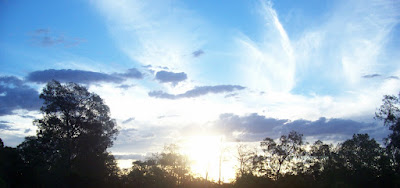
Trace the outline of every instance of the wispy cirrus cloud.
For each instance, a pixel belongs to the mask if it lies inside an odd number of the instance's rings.
[[[176,68],[182,70],[187,71],[191,68],[186,64],[192,60],[187,54],[191,54],[195,50],[200,48],[204,42],[200,40],[199,36],[202,35],[201,29],[204,24],[198,16],[193,11],[187,10],[182,2],[174,2],[154,0],[145,2],[136,0],[132,1],[119,1],[118,3],[104,0],[100,1],[93,1],[93,4],[106,19],[111,34],[117,42],[121,50],[128,55],[131,59],[144,65],[164,66]]]
[[[253,88],[258,88],[262,90],[270,91],[289,92],[294,87],[295,81],[296,60],[291,40],[288,35],[278,17],[277,12],[273,9],[271,1],[260,1],[261,7],[260,11],[264,19],[266,32],[264,41],[256,41],[243,34],[237,40],[239,47],[239,51],[236,53],[240,54],[241,62],[238,68],[241,69],[244,75],[243,84]]]
[[[296,28],[296,35],[291,35],[286,29],[292,24],[298,24],[299,19],[287,20],[282,21],[284,16],[274,8],[274,4],[269,1],[260,1],[260,6],[256,8],[264,19],[261,37],[248,36],[242,33],[236,37],[238,60],[238,67],[241,77],[237,79],[237,83],[257,91],[265,92],[268,97],[261,97],[257,100],[258,96],[246,97],[240,97],[255,108],[262,104],[276,115],[283,118],[282,114],[306,116],[313,119],[323,116],[338,117],[359,117],[363,114],[372,114],[380,102],[380,98],[385,94],[394,94],[400,90],[400,85],[397,79],[364,79],[370,77],[378,78],[378,75],[370,74],[377,72],[381,75],[398,75],[400,68],[399,63],[392,58],[395,54],[388,55],[387,48],[395,48],[399,50],[399,46],[387,46],[394,34],[400,32],[396,27],[400,22],[400,5],[390,1],[375,1],[367,4],[363,1],[338,1],[317,21],[313,22],[312,27]],[[312,110],[308,107],[317,105],[318,110]],[[304,22],[308,20],[299,20]]]
[[[270,1],[260,1],[261,5],[258,9],[264,19],[264,33],[262,38],[251,38],[243,34],[237,38],[240,49],[243,73],[246,75],[243,84],[251,87],[274,92],[294,92],[302,94],[312,92],[326,94],[332,94],[336,91],[363,89],[368,86],[361,78],[371,72],[382,72],[382,74],[392,74],[400,68],[394,61],[387,62],[384,67],[381,61],[386,57],[385,50],[388,43],[396,30],[395,26],[399,24],[400,18],[400,7],[395,2],[390,1],[375,1],[368,3],[361,1],[338,1],[321,20],[317,22],[310,28],[302,28],[298,30],[295,36],[290,36],[286,30],[284,25],[297,24],[298,19],[289,20],[284,23],[281,22],[283,16],[279,15]]]

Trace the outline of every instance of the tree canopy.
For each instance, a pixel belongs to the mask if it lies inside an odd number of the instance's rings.
[[[396,164],[396,167],[397,173],[400,173],[400,98],[400,94],[399,92],[399,97],[397,97],[393,95],[385,95],[383,99],[382,100],[382,104],[376,113],[376,118],[384,121],[384,125],[388,127],[391,132],[385,140],[385,144],[387,145],[387,148],[392,156],[391,156]]]
[[[98,179],[104,180],[109,178],[117,168],[113,156],[107,152],[107,148],[111,147],[115,139],[118,132],[115,121],[110,118],[110,111],[108,107],[104,102],[97,94],[91,93],[84,87],[74,83],[62,84],[56,81],[52,81],[47,84],[40,96],[40,98],[44,100],[44,104],[41,109],[44,118],[35,120],[34,123],[38,128],[36,137],[27,137],[25,141],[18,147],[21,152],[23,160],[32,167],[40,166],[40,173],[49,175],[44,178],[55,177],[59,179],[52,183],[63,185],[70,185],[85,184],[90,185]],[[70,181],[72,178],[80,181]],[[54,184],[46,185],[47,186],[55,186]]]

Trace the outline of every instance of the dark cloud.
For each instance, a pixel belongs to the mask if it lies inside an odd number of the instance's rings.
[[[126,89],[128,89],[133,87],[136,85],[131,85],[124,84],[117,86],[117,88]]]
[[[142,74],[137,69],[133,68],[124,73],[119,73],[109,74],[97,72],[88,71],[80,70],[62,69],[58,70],[52,69],[31,72],[26,78],[27,81],[39,83],[46,83],[52,80],[56,80],[62,82],[72,82],[84,84],[88,84],[100,82],[120,83],[129,78],[134,78],[138,79],[142,78]]]
[[[2,130],[15,131],[19,129],[16,129],[12,128],[9,124],[11,123],[7,121],[0,121],[0,130]]]
[[[2,130],[6,130],[12,128],[9,126],[7,121],[0,121],[0,129]]]
[[[39,29],[32,32],[31,31],[30,38],[30,42],[35,45],[43,47],[48,47],[62,45],[60,46],[69,47],[76,46],[87,41],[84,39],[68,37],[67,37],[62,34],[60,34],[53,32],[48,29]]]
[[[24,84],[24,82],[16,77],[12,76],[1,76],[0,79],[0,116],[13,114],[14,110],[22,109],[29,110],[39,110],[43,103],[43,102],[39,97],[39,93],[34,89]]]
[[[390,76],[386,78],[389,79],[394,79],[399,80],[399,77],[397,76]]]
[[[166,93],[162,91],[153,91],[148,93],[149,96],[157,98],[172,99],[191,98],[199,97],[210,93],[222,93],[231,92],[237,90],[241,90],[245,89],[245,87],[237,85],[219,85],[215,86],[205,86],[197,87],[182,94],[176,94],[178,95],[170,94]]]
[[[274,138],[278,138],[280,135],[287,134],[291,131],[296,131],[308,137],[309,136],[321,139],[334,136],[338,138],[348,138],[357,133],[367,133],[377,138],[383,138],[387,133],[382,126],[378,127],[372,123],[357,122],[352,120],[335,118],[329,119],[322,117],[320,119],[313,121],[300,119],[293,121],[282,119],[268,118],[264,116],[256,114],[251,114],[244,116],[240,116],[232,114],[222,114],[215,123],[214,129],[219,132],[231,137],[235,137],[232,133],[237,132],[242,133],[234,139],[246,141],[258,141],[267,137]]]
[[[163,116],[158,116],[157,119],[161,119],[175,117],[180,117],[177,115],[161,115]]]
[[[35,116],[27,115],[18,115],[23,118],[33,119],[37,118]]]
[[[38,71],[31,72],[26,78],[29,81],[39,83],[46,83],[52,80],[56,80],[62,82],[71,82],[87,84],[94,82],[107,82],[120,83],[124,80],[123,79],[119,77],[103,73],[88,71],[79,70],[63,69],[59,70],[49,69],[48,70]]]
[[[141,79],[143,78],[143,74],[135,68],[130,68],[132,69],[127,69],[129,70],[125,73],[117,73],[116,75],[126,78],[130,78]]]
[[[325,135],[335,134],[348,135],[352,135],[355,133],[357,133],[363,129],[374,126],[374,124],[370,123],[357,122],[352,120],[342,119],[332,118],[334,119],[326,119],[325,117],[321,117],[321,118],[315,121],[303,120],[296,120],[292,122],[286,123],[283,127],[284,132],[288,133],[292,130],[303,133],[303,134],[308,136]]]
[[[379,77],[382,75],[378,74],[367,74],[369,75],[364,75],[363,78],[372,78]]]
[[[193,57],[198,57],[204,54],[205,52],[203,50],[199,49],[199,50],[192,52]]]
[[[24,81],[14,76],[0,76],[0,84],[5,85],[7,85],[13,87],[20,87],[24,85]]]
[[[30,129],[26,129],[25,128],[24,133],[28,133],[32,130]]]
[[[121,122],[124,124],[126,124],[131,122],[135,120],[135,119],[136,118],[132,117],[127,119]]]
[[[187,77],[186,73],[183,72],[177,73],[165,71],[160,71],[156,73],[156,79],[163,83],[171,83],[176,84],[187,79]]]
[[[162,91],[152,91],[147,94],[151,97],[159,98],[168,99],[176,99],[178,98],[177,95],[174,95],[166,93]]]
[[[236,131],[250,133],[272,133],[273,130],[287,122],[289,120],[285,120],[270,118],[266,118],[265,116],[261,116],[255,113],[243,117],[229,113],[227,114],[221,114],[218,121],[216,123],[216,127],[218,132],[229,133]]]

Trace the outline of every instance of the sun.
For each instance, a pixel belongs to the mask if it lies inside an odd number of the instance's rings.
[[[187,155],[191,161],[191,169],[192,173],[196,176],[204,178],[208,180],[218,182],[220,175],[220,170],[221,172],[221,181],[226,182],[232,181],[235,177],[234,165],[232,161],[233,157],[228,154],[227,145],[224,141],[224,136],[215,135],[211,136],[207,135],[199,135],[197,136],[192,136],[188,137],[182,145],[182,150],[183,154]],[[220,164],[221,165],[221,171],[220,169]]]

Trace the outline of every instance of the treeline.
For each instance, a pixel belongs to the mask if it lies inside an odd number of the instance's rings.
[[[352,138],[337,145],[326,144],[320,141],[310,144],[305,143],[303,135],[296,132],[292,132],[277,139],[266,138],[260,142],[260,149],[251,149],[245,145],[238,145],[237,150],[238,167],[234,169],[237,175],[235,181],[230,184],[213,182],[206,179],[193,176],[190,170],[190,163],[187,157],[179,153],[175,145],[167,146],[164,151],[145,160],[133,162],[131,169],[121,171],[117,166],[113,155],[107,152],[107,148],[111,147],[118,132],[115,121],[110,118],[109,109],[98,95],[88,92],[86,88],[73,83],[61,84],[55,80],[47,84],[40,96],[45,101],[41,111],[44,118],[33,121],[38,128],[36,136],[27,137],[17,148],[5,147],[1,140],[0,145],[0,187],[117,187],[124,188],[137,187],[141,188],[148,187],[244,187],[248,188],[267,187],[400,187],[400,119],[399,98],[395,96],[385,96],[382,105],[376,114],[376,118],[382,120],[391,132],[385,140],[385,148],[380,145],[366,134],[355,134]]]
[[[190,163],[187,157],[178,153],[175,145],[168,145],[163,152],[156,154],[144,161],[136,161],[132,163],[131,169],[127,169],[121,170],[116,167],[116,163],[112,155],[108,155],[108,158],[97,157],[93,156],[82,162],[77,160],[72,160],[70,169],[58,159],[57,163],[51,164],[47,164],[46,160],[32,145],[26,146],[26,141],[16,148],[8,147],[4,147],[3,143],[0,138],[0,187],[22,187],[26,188],[35,187],[85,187],[106,188],[110,187],[123,188],[164,188],[187,187],[199,188],[208,187],[215,187],[220,186],[216,183],[193,176],[190,171]],[[29,137],[29,142],[38,138]],[[31,151],[26,151],[26,149],[35,149]],[[103,160],[102,164],[96,162]]]
[[[367,134],[355,134],[352,138],[341,143],[336,146],[325,144],[321,141],[317,141],[311,145],[305,145],[302,139],[302,135],[292,131],[289,135],[281,136],[278,143],[268,137],[260,143],[263,153],[256,155],[250,152],[241,152],[239,159],[241,166],[234,183],[234,187],[398,187],[400,184],[398,171],[396,171],[397,166],[397,162],[392,158],[392,154],[385,148],[381,147],[375,140],[370,138]]]
[[[276,141],[270,138],[265,138],[260,144],[262,153],[258,154],[257,151],[250,150],[244,145],[238,146],[238,156],[239,166],[236,179],[232,186],[235,187],[400,187],[400,93],[399,97],[393,96],[384,96],[382,104],[376,113],[375,118],[384,122],[391,132],[384,141],[385,147],[383,147],[379,144],[367,134],[354,134],[352,138],[334,146],[330,144],[325,144],[319,140],[311,145],[304,143],[302,134],[294,132],[282,136]]]

